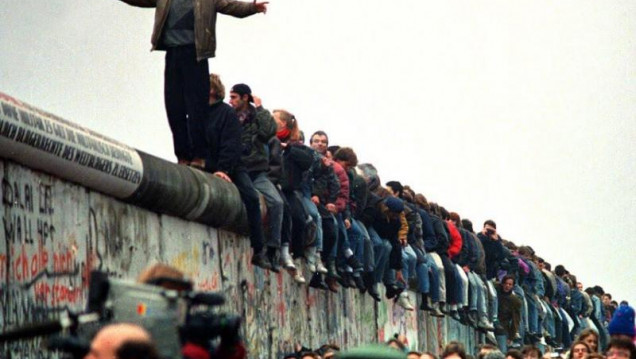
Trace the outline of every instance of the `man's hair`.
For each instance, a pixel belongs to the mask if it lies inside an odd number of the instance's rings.
[[[484,359],[505,359],[505,358],[504,354],[499,350],[497,349],[487,353],[484,357]]]
[[[278,114],[280,120],[285,123],[285,127],[290,131],[289,140],[293,142],[298,142],[300,139],[300,133],[298,125],[298,122],[293,114],[286,110],[282,109],[276,109],[272,110],[273,114]]]
[[[612,295],[609,293],[605,293],[602,295],[608,297],[608,299],[612,300]]]
[[[457,341],[450,341],[445,347],[441,355],[442,359],[454,354],[458,355],[461,359],[466,359],[466,353],[465,348],[463,344]]]
[[[415,195],[415,203],[422,208],[428,212],[431,209],[429,204],[426,198],[423,194],[419,193]]]
[[[461,220],[462,226],[463,228],[472,233],[474,233],[473,225],[471,221],[468,219],[465,218]]]
[[[562,265],[560,264],[555,267],[554,272],[556,275],[560,277],[564,275],[565,273],[565,267]]]
[[[385,184],[387,186],[385,187],[390,187],[392,191],[398,195],[398,197],[402,197],[403,192],[403,188],[402,184],[398,181],[390,181]]]
[[[443,220],[447,220],[450,219],[450,214],[447,209],[442,206],[439,206],[439,208],[440,214]]]
[[[161,359],[155,347],[152,343],[140,341],[125,341],[116,351],[116,359]]]
[[[603,288],[601,286],[597,285],[595,287],[594,285],[594,290],[597,295],[601,296],[605,293]]]
[[[433,354],[435,353],[430,352],[426,351],[428,352],[424,352],[420,355],[427,355],[434,359],[438,359],[437,355]]]
[[[353,149],[349,147],[342,147],[333,154],[333,158],[334,160],[345,161],[347,162],[349,166],[353,167],[357,166],[358,162],[357,156]]]
[[[574,347],[578,345],[582,345],[586,348],[587,352],[588,355],[591,351],[590,347],[585,342],[581,341],[575,341],[570,347],[570,349],[567,359],[572,359],[574,354]]]
[[[484,222],[484,228],[487,225],[489,225],[496,229],[497,227],[496,228],[496,223],[492,220],[489,219]]]
[[[506,353],[506,357],[510,356],[511,357],[515,359],[523,359],[523,355],[519,350],[511,349]]]
[[[523,347],[521,352],[524,357],[532,353],[537,353],[537,357],[540,358],[542,358],[543,353],[542,352],[537,346],[533,345],[527,345]]]
[[[608,351],[614,348],[626,350],[630,352],[630,359],[636,359],[636,349],[632,339],[627,336],[618,336],[620,337],[615,337],[611,339],[607,347],[607,351]]]
[[[407,353],[407,357],[409,355],[416,355],[421,356],[422,354],[421,352],[415,351],[410,351]]]
[[[514,276],[510,274],[506,274],[501,280],[501,284],[503,285],[507,280],[513,280],[513,286],[516,282],[516,280]]]
[[[459,214],[455,212],[450,212],[449,215],[450,219],[454,222],[457,228],[462,228],[462,225],[461,218]]]
[[[225,88],[219,76],[219,75],[213,73],[209,75],[210,83],[210,89],[215,91],[216,96],[217,100],[226,98],[225,97]]]
[[[327,142],[328,145],[329,141],[329,138],[327,134],[323,131],[322,130],[318,130],[311,135],[310,139],[310,143],[313,142],[313,138],[316,136],[324,136],[326,138]]]

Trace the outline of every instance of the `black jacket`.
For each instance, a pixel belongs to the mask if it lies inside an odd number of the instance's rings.
[[[231,178],[237,169],[244,168],[241,159],[242,149],[241,140],[242,130],[238,119],[234,109],[229,105],[221,101],[210,105],[206,124],[204,125],[205,137],[209,151],[206,160],[206,171],[213,173],[219,171],[226,172]]]

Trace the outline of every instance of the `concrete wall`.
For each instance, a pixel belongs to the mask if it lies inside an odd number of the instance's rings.
[[[22,324],[53,318],[65,309],[83,310],[87,296],[89,271],[93,269],[105,270],[115,277],[134,279],[143,268],[156,261],[166,262],[179,268],[193,279],[198,289],[224,292],[228,298],[225,310],[241,314],[244,320],[243,332],[251,358],[277,358],[297,341],[308,347],[316,347],[326,342],[334,342],[346,347],[369,342],[384,341],[394,333],[405,333],[412,348],[437,352],[447,340],[459,339],[471,349],[475,344],[476,334],[453,320],[441,320],[429,317],[422,312],[406,313],[388,300],[376,305],[371,298],[351,289],[334,294],[295,284],[289,275],[270,273],[249,265],[250,252],[248,240],[233,233],[177,218],[158,214],[119,201],[88,189],[4,160],[0,164],[0,174],[2,185],[0,260],[0,322],[3,331]],[[40,340],[12,342],[2,347],[0,357],[47,358],[54,356],[40,349]]]

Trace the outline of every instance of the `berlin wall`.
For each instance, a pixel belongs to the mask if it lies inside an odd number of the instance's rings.
[[[479,334],[451,319],[430,317],[424,311],[407,312],[387,299],[379,303],[353,289],[340,290],[337,294],[296,284],[287,273],[275,274],[250,265],[251,250],[248,239],[242,234],[135,206],[99,187],[99,192],[79,180],[59,178],[64,174],[51,175],[20,163],[21,151],[9,151],[0,137],[0,175],[2,185],[0,257],[0,324],[2,332],[26,324],[56,318],[63,312],[69,310],[80,312],[86,308],[90,270],[102,270],[114,277],[134,280],[145,267],[156,262],[163,262],[181,269],[194,283],[197,290],[223,292],[227,299],[223,311],[240,315],[243,319],[241,333],[247,345],[250,358],[279,358],[297,343],[313,348],[329,342],[348,348],[365,343],[386,341],[395,333],[405,334],[412,349],[436,352],[449,340],[460,340],[470,350],[475,347]],[[0,358],[53,358],[58,356],[41,349],[42,338],[11,342],[0,346]],[[7,116],[0,111],[0,135],[6,141],[14,141],[3,128]],[[129,176],[132,181],[141,182],[139,176]],[[242,209],[233,208],[231,213],[241,213]],[[311,277],[302,265],[306,279]],[[419,298],[411,291],[411,299]]]

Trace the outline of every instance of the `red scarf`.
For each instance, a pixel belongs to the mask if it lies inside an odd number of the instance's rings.
[[[289,136],[291,132],[288,128],[286,128],[286,127],[282,129],[277,131],[276,135],[279,140],[282,141],[286,140]]]

